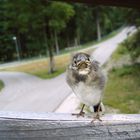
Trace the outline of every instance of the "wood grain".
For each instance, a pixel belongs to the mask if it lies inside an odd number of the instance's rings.
[[[112,139],[110,140],[123,139],[140,139],[140,114],[131,114],[133,115],[128,114],[124,115],[125,114],[115,114],[117,115],[109,114],[105,115],[101,118],[103,122],[96,121],[93,123],[91,123],[92,117],[91,119],[91,115],[88,115],[84,118],[77,118],[68,114],[45,113],[39,113],[17,112],[0,112],[0,140],[22,139],[29,140],[92,140],[101,139],[105,140]]]

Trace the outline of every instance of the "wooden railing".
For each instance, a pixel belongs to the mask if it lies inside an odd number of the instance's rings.
[[[92,118],[88,118],[88,115],[84,118],[80,117],[80,118],[75,117],[70,114],[66,114],[46,113],[38,113],[16,112],[2,112],[1,110],[0,115],[0,140],[10,140],[8,139],[18,140],[22,139],[29,140],[97,140],[95,139],[104,140],[108,140],[113,139],[111,140],[124,139],[140,139],[140,114],[125,114],[127,115],[122,114],[118,114],[114,115],[110,114],[107,114],[102,117],[101,116],[102,122],[98,121],[91,123]]]

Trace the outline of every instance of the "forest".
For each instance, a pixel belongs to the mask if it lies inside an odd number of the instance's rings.
[[[52,60],[53,55],[58,55],[63,50],[67,48],[71,48],[95,40],[99,40],[111,32],[119,28],[128,24],[133,24],[139,27],[140,19],[139,21],[140,12],[136,9],[113,7],[94,6],[76,3],[68,3],[56,1],[51,1],[47,2],[46,0],[29,0],[0,0],[0,63],[10,62],[17,60],[29,59],[35,57],[45,57],[49,56]],[[51,70],[53,72],[53,66]]]
[[[1,107],[6,106],[11,103],[13,105],[15,102],[15,107],[22,106],[26,109],[27,105],[32,108],[37,107],[40,111],[45,105],[45,113],[47,104],[54,99],[57,106],[58,100],[61,101],[60,96],[65,97],[60,93],[69,94],[71,93],[66,91],[67,88],[64,83],[65,72],[73,52],[79,50],[88,53],[87,49],[93,57],[97,49],[103,48],[103,51],[98,51],[99,56],[104,60],[104,55],[114,47],[117,41],[116,50],[111,55],[101,68],[107,70],[108,77],[107,84],[105,88],[103,102],[105,105],[108,113],[140,113],[140,71],[139,73],[140,65],[140,9],[124,7],[99,6],[79,3],[65,2],[49,0],[0,0],[0,70],[1,74],[0,78],[0,90],[2,99],[3,101],[3,94],[6,94],[5,99],[6,102],[1,102]],[[107,41],[117,37],[113,43]],[[34,75],[39,79],[40,83],[34,79]],[[18,98],[11,98],[12,94],[10,93],[14,93],[14,97],[18,96]],[[26,101],[25,103],[22,97],[26,97]],[[52,89],[52,91],[47,93],[48,89]],[[133,28],[130,32],[126,29]],[[9,89],[9,93],[3,88]],[[32,105],[30,98],[34,100]],[[9,87],[4,83],[9,83]],[[31,79],[27,76],[33,76]],[[118,37],[121,32],[122,35]],[[52,98],[50,101],[50,94]],[[70,103],[69,106],[73,106]]]

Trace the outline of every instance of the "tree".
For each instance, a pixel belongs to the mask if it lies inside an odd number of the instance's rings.
[[[138,9],[129,9],[126,11],[125,12],[126,23],[129,25],[134,25],[138,27],[140,26],[140,10]]]
[[[35,35],[40,36],[40,30],[42,30],[44,22],[43,16],[44,16],[42,12],[41,13],[38,11],[41,11],[43,7],[41,3],[43,1],[39,2],[34,0],[30,1],[26,1],[22,0],[18,1],[12,0],[14,1],[7,0],[3,2],[4,12],[4,16],[5,18],[3,22],[3,29],[4,29],[6,34],[10,36],[12,36],[11,39],[12,41],[12,37],[15,36],[17,37],[18,41],[19,43],[20,41],[21,50],[21,54],[23,58],[28,57],[30,53],[29,50],[30,50],[29,47],[28,43],[35,39]],[[35,15],[33,14],[36,13]],[[36,6],[37,5],[39,6]]]
[[[58,38],[58,34],[66,27],[67,23],[70,19],[73,15],[74,16],[75,13],[72,5],[66,3],[60,2],[53,2],[48,6],[47,11],[47,16],[49,20],[49,26],[52,33],[51,33],[55,40],[56,53],[59,54],[59,49]]]
[[[137,32],[135,33],[127,39],[122,43],[127,49],[131,57],[132,62],[136,62],[137,58],[139,58],[140,56],[140,10],[136,9],[138,10],[134,9],[127,9],[129,10],[125,11],[125,16],[127,25],[132,25],[136,27],[137,27]]]
[[[0,35],[1,33],[0,40],[0,56],[1,62],[16,60],[16,54],[15,45],[13,40],[13,36],[17,37],[20,48],[20,52],[23,59],[28,58],[39,56],[46,56],[46,54],[50,56],[50,72],[54,72],[53,54],[54,50],[56,49],[57,53],[61,50],[66,48],[68,46],[74,46],[75,41],[78,45],[81,44],[86,43],[90,41],[96,40],[97,38],[96,14],[95,7],[88,6],[83,4],[71,4],[59,2],[50,1],[42,0],[36,1],[38,0],[18,0],[20,1],[14,0],[0,0]],[[103,36],[109,33],[115,29],[121,26],[124,22],[123,17],[125,12],[123,12],[118,8],[108,8],[100,6],[98,13],[100,29],[100,34]]]
[[[101,39],[101,33],[100,20],[100,8],[98,6],[95,10],[96,16],[96,22],[97,34],[97,38],[99,42]]]

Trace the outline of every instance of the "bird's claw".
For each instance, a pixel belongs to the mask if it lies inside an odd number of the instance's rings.
[[[101,123],[102,119],[101,121],[100,116],[98,113],[93,119],[91,122],[92,123],[94,123],[94,121],[99,120]]]
[[[80,113],[74,113],[71,115],[76,115],[77,117],[77,118],[81,116],[84,117],[85,116],[85,112],[81,111]]]

